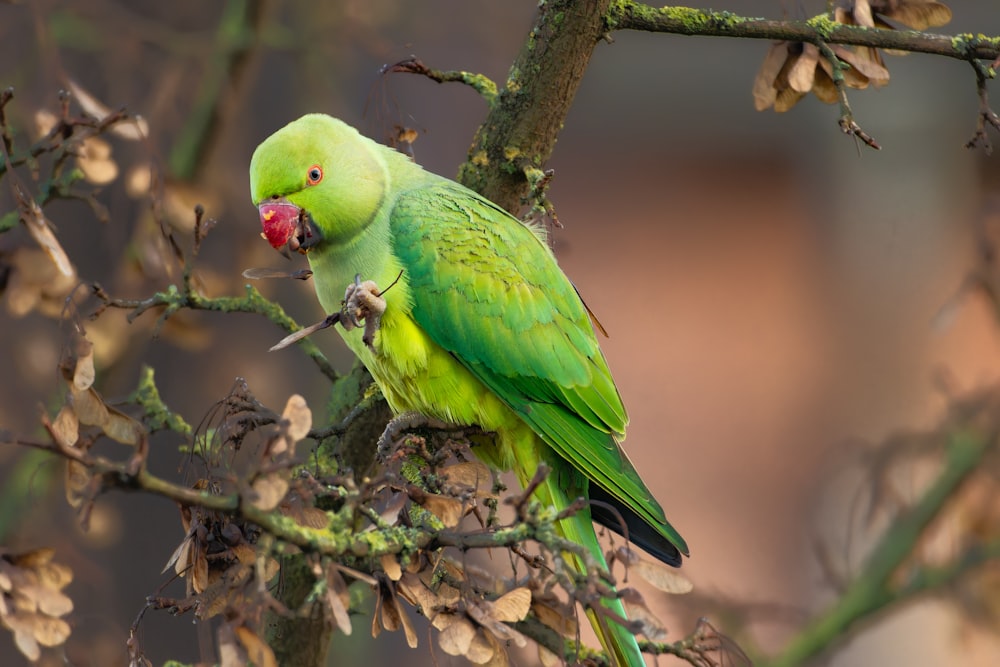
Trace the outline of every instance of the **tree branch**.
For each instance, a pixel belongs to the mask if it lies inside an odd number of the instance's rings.
[[[458,180],[509,211],[518,212],[530,187],[524,172],[526,167],[540,168],[549,158],[595,47],[606,30],[604,18],[612,0],[554,0],[540,4],[536,21],[509,72],[507,81],[474,138],[467,161],[459,169]]]
[[[966,34],[952,36],[909,30],[888,30],[838,23],[825,14],[806,20],[789,21],[744,17],[737,14],[675,6],[657,8],[632,0],[559,0],[540,4],[538,18],[509,73],[508,80],[495,99],[483,124],[478,129],[466,161],[459,169],[458,180],[514,213],[533,197],[538,202],[536,208],[552,215],[552,206],[544,199],[544,187],[538,188],[542,166],[547,162],[597,42],[615,31],[635,30],[692,35],[811,43],[821,48],[832,43],[930,54],[974,62],[1000,58],[1000,37]],[[841,128],[872,147],[878,144],[854,122],[841,85]],[[466,80],[457,75],[448,79]]]
[[[970,550],[968,555],[945,567],[919,569],[902,585],[894,587],[892,579],[903,563],[912,556],[927,527],[938,517],[951,498],[997,444],[997,432],[978,433],[966,426],[961,427],[948,437],[945,467],[934,482],[914,505],[894,520],[869,557],[859,576],[851,583],[830,609],[819,616],[797,635],[779,656],[768,662],[769,667],[790,667],[803,664],[843,640],[853,630],[890,606],[944,585],[969,572],[971,568],[1000,553],[1000,543],[994,542]]]
[[[165,290],[143,299],[129,299],[113,298],[98,284],[91,285],[94,295],[101,301],[103,306],[131,310],[127,317],[129,323],[148,310],[163,308],[158,321],[159,326],[176,312],[183,309],[223,312],[255,313],[262,315],[289,334],[301,329],[300,325],[288,315],[278,303],[268,300],[252,285],[245,285],[245,297],[207,297],[194,290],[186,279],[181,289],[172,284]],[[314,362],[323,374],[333,381],[340,376],[313,341],[306,337],[297,341],[301,348]]]
[[[968,33],[954,36],[921,32],[913,30],[888,30],[837,23],[824,14],[811,19],[786,21],[744,17],[728,12],[670,6],[657,8],[632,0],[615,0],[610,7],[607,20],[608,30],[636,30],[696,36],[710,36],[814,43],[843,44],[930,54],[965,60],[976,59],[993,61],[1000,55],[1000,37],[992,37]]]

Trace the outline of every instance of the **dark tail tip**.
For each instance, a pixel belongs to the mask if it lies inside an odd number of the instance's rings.
[[[590,485],[589,494],[592,501],[591,508],[592,520],[625,537],[627,527],[627,536],[630,542],[666,564],[679,568],[683,562],[680,550],[662,534],[633,511],[602,488],[592,482]]]

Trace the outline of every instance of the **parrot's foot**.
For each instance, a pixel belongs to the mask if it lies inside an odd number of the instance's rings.
[[[340,323],[346,331],[362,326],[360,321],[364,320],[364,332],[362,340],[369,349],[375,352],[373,344],[375,335],[380,326],[381,318],[386,309],[386,301],[381,296],[381,292],[374,281],[368,280],[362,282],[358,274],[353,282],[347,286],[341,312]]]
[[[386,426],[377,443],[377,456],[381,461],[385,461],[391,453],[395,442],[403,432],[420,427],[424,427],[440,429],[447,428],[453,425],[417,412],[407,412],[393,418]]]

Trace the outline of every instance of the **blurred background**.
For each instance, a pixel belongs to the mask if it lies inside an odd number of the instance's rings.
[[[851,573],[877,531],[856,516],[865,491],[865,455],[893,432],[933,427],[945,413],[950,395],[995,384],[1000,371],[996,305],[979,293],[955,294],[980,263],[980,236],[1000,221],[997,158],[962,147],[974,132],[978,101],[973,70],[966,63],[927,56],[887,57],[893,81],[884,89],[851,92],[854,117],[884,148],[875,153],[840,133],[837,108],[808,97],[788,113],[755,112],[750,90],[768,43],[618,31],[612,42],[599,44],[552,159],[551,197],[563,227],[551,233],[559,261],[611,334],[602,344],[632,418],[626,450],[693,550],[685,569],[698,595],[655,600],[676,640],[707,613],[718,628],[765,651],[778,651],[802,621],[833,598],[821,561]],[[274,130],[306,112],[327,111],[381,140],[397,122],[419,131],[414,158],[432,171],[453,177],[487,109],[471,88],[404,75],[380,76],[379,67],[416,54],[429,67],[478,71],[502,83],[533,21],[537,2],[350,0],[328,2],[260,1],[260,39],[232,62],[224,56],[243,38],[226,27],[244,2],[83,0],[0,3],[0,86],[16,90],[6,111],[21,146],[35,139],[39,110],[58,112],[58,91],[74,83],[108,106],[143,115],[149,125],[148,142],[109,141],[119,177],[96,195],[111,217],[103,224],[83,202],[58,202],[45,209],[83,280],[100,282],[117,297],[144,297],[179,277],[157,258],[163,243],[150,215],[149,170],[165,179],[167,212],[179,231],[192,224],[195,201],[217,222],[199,256],[198,273],[210,295],[240,294],[248,267],[303,268],[302,257],[287,262],[260,240],[257,215],[248,198],[247,166],[254,147]],[[65,653],[73,665],[124,665],[128,625],[168,578],[158,572],[183,536],[176,506],[153,497],[115,495],[98,500],[90,533],[80,531],[61,494],[62,467],[32,453],[5,446],[0,449],[0,544],[17,550],[49,545],[73,568],[74,630]],[[277,408],[296,391],[320,413],[329,383],[298,350],[267,351],[283,334],[261,317],[185,312],[153,339],[154,313],[125,326],[123,312],[109,312],[87,329],[97,346],[98,382],[104,396],[123,396],[135,387],[140,362],[153,365],[164,401],[195,425],[241,376],[264,404]],[[994,616],[978,623],[951,601],[927,599],[860,633],[831,665],[995,665],[1000,659]],[[40,412],[59,404],[63,390],[57,367],[66,338],[66,326],[35,308],[18,308],[7,293],[0,315],[0,429],[38,437]],[[189,620],[152,612],[143,620],[141,642],[153,662],[211,660],[211,634]],[[432,665],[425,643],[411,652],[400,636],[367,641],[367,621],[358,621],[336,664],[397,659]],[[259,286],[303,324],[323,317],[308,284],[274,281]],[[940,31],[1000,34],[995,3],[954,0],[954,20]],[[825,3],[746,0],[714,6],[747,15],[804,18],[823,10]],[[341,371],[352,363],[334,333],[313,336]],[[207,107],[220,115],[194,160],[189,143]],[[179,465],[174,441],[151,455],[160,472]],[[20,228],[0,236],[0,254],[32,243]],[[21,664],[8,634],[0,632],[0,664]],[[899,487],[916,493],[925,474],[904,467]],[[9,188],[2,187],[0,212],[13,209]]]

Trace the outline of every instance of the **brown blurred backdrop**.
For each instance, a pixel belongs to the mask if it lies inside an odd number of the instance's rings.
[[[693,550],[685,569],[701,593],[761,604],[752,632],[765,649],[778,649],[800,620],[830,599],[814,554],[819,539],[849,568],[871,535],[852,526],[850,510],[861,486],[853,442],[878,440],[897,429],[933,426],[947,404],[934,376],[945,371],[958,391],[994,383],[1000,370],[996,315],[987,300],[972,294],[942,327],[934,317],[975,264],[975,229],[998,208],[997,159],[962,147],[973,131],[977,104],[973,71],[964,63],[917,55],[889,60],[892,82],[886,89],[852,93],[854,116],[885,148],[861,151],[837,130],[837,109],[808,98],[787,114],[755,113],[750,88],[767,43],[616,32],[613,44],[600,43],[550,165],[556,173],[550,193],[564,227],[552,233],[560,261],[612,335],[603,345],[632,418],[626,449]],[[415,54],[431,67],[479,71],[501,82],[535,15],[537,2],[353,0],[325,3],[264,1],[264,30],[237,81],[225,81],[226,116],[195,182],[177,190],[217,220],[198,265],[212,294],[238,294],[245,267],[287,265],[259,239],[256,213],[248,202],[247,167],[253,147],[276,128],[310,110],[338,115],[377,138],[397,121],[419,130],[415,158],[430,170],[453,176],[486,109],[471,89],[400,75],[381,79],[379,66]],[[225,1],[28,0],[0,6],[0,85],[16,88],[8,113],[27,140],[36,110],[57,107],[56,94],[71,78],[111,107],[125,106],[150,121],[149,145],[115,141],[112,153],[123,173],[151,161],[165,169],[211,69]],[[74,665],[123,665],[126,630],[148,596],[167,580],[160,570],[182,535],[175,506],[153,498],[116,495],[99,500],[91,535],[80,533],[62,498],[57,465],[0,447],[0,483],[27,489],[26,504],[5,509],[1,542],[17,549],[51,544],[76,573],[74,631],[67,653]],[[302,393],[318,411],[328,383],[298,351],[266,352],[282,334],[260,318],[197,313],[155,341],[149,338],[153,315],[144,315],[124,337],[99,342],[98,375],[103,394],[120,397],[134,387],[139,360],[153,365],[165,401],[195,424],[241,375],[264,403],[278,408],[292,391]],[[948,605],[924,602],[862,634],[833,665],[997,665],[1000,643],[968,626]],[[102,226],[81,203],[58,203],[47,210],[83,279],[100,281],[121,296],[144,296],[159,288],[119,260],[130,249],[132,261],[148,246],[148,200],[131,198],[117,182],[100,193],[113,221]],[[58,360],[65,335],[57,321],[34,313],[17,319],[0,306],[0,428],[37,436],[39,410],[59,401]],[[146,615],[142,644],[153,661],[212,659],[199,626],[161,613]],[[401,654],[413,664],[432,664],[425,646],[408,652],[399,636],[367,645],[367,621],[359,619],[336,664],[381,663]],[[949,32],[1000,33],[995,3],[955,0]],[[266,283],[260,287],[303,323],[322,317],[308,285]],[[806,17],[825,4],[756,0],[712,4],[747,15]],[[675,639],[684,635],[707,607],[698,598],[658,600]],[[333,333],[315,337],[341,370],[351,362]],[[168,440],[152,460],[165,472],[179,464]],[[7,634],[0,632],[0,664],[20,664]],[[0,237],[0,248],[26,242],[21,230]],[[11,210],[9,190],[0,187],[1,211]]]

